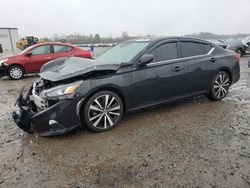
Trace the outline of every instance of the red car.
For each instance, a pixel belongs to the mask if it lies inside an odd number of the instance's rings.
[[[51,42],[47,43],[43,43],[34,45],[27,48],[18,54],[2,59],[0,59],[0,76],[4,76],[8,75],[11,79],[21,79],[24,75],[25,74],[36,73],[40,72],[40,68],[46,63],[49,61],[59,58],[64,57],[70,57],[72,56],[86,58],[92,58],[91,52],[89,51],[85,51],[78,47],[74,46],[70,44],[62,43]]]

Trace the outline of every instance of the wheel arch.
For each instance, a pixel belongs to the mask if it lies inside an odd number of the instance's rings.
[[[227,73],[228,74],[230,78],[230,82],[232,82],[232,73],[229,68],[225,67],[221,67],[219,70],[219,71],[223,71]]]
[[[114,86],[106,86],[104,87],[98,88],[90,92],[87,96],[87,98],[88,98],[97,93],[103,91],[111,91],[117,94],[121,99],[123,103],[124,111],[126,108],[126,101],[124,95],[121,91],[121,90]]]
[[[26,73],[26,71],[23,65],[17,63],[13,63],[13,64],[8,65],[7,70],[9,71],[10,68],[14,66],[18,66],[22,68],[24,72],[25,75]]]
[[[90,97],[99,92],[104,91],[111,91],[118,95],[121,99],[123,104],[123,110],[125,113],[126,109],[126,100],[124,95],[119,88],[115,87],[116,86],[112,86],[108,85],[110,86],[106,86],[99,88],[95,88],[97,89],[92,90],[86,94],[85,98],[81,104],[79,108],[79,110],[80,112],[82,108],[86,103],[89,99]]]

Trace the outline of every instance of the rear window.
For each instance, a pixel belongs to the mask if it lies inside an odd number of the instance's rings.
[[[54,45],[54,53],[58,53],[67,52],[72,50],[72,47],[61,45]]]
[[[200,55],[204,55],[208,53],[211,49],[211,46],[208,44],[201,43],[195,42],[181,42],[181,47],[182,57],[188,57]]]

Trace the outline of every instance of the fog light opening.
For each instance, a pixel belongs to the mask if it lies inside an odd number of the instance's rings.
[[[55,120],[49,120],[49,124],[50,126],[56,124],[57,124],[59,123]]]

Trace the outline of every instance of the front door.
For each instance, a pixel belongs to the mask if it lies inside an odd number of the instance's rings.
[[[155,91],[157,100],[164,100],[177,97],[182,95],[183,93],[183,88],[185,80],[184,78],[185,74],[185,70],[184,63],[179,59],[178,44],[177,40],[173,40],[175,41],[167,41],[161,44],[150,51],[147,53],[154,55],[154,61],[146,66],[153,68],[154,71],[158,78],[157,88]]]
[[[128,95],[133,104],[130,104],[139,107],[148,106],[152,104],[158,103],[183,95],[183,88],[185,80],[184,78],[185,74],[185,70],[184,63],[177,57],[179,57],[177,41],[165,41],[165,42],[155,46],[150,49],[146,54],[152,54],[154,57],[154,61],[150,63],[143,67],[138,66],[136,71],[130,73],[129,77],[132,79],[131,82],[135,82],[132,86],[131,92]]]
[[[41,67],[46,63],[49,61],[50,61],[54,58],[53,57],[51,49],[51,45],[42,45],[44,46],[39,46],[35,48],[32,50],[32,54],[30,56],[26,56],[26,63],[29,68],[30,72],[40,72]]]

